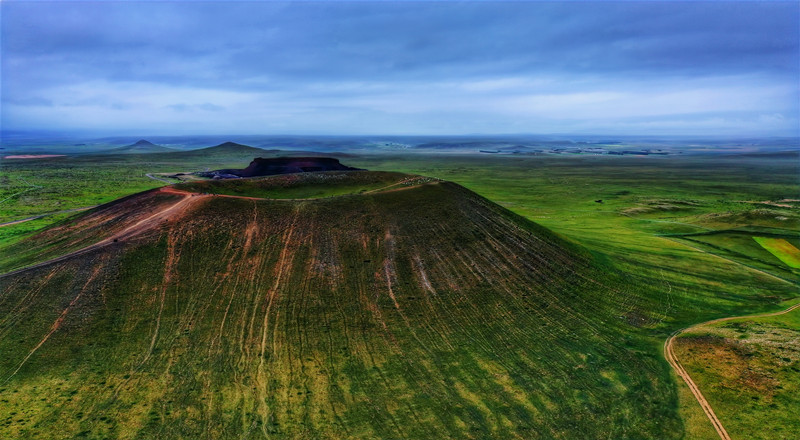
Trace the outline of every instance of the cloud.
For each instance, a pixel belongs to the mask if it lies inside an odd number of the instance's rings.
[[[182,112],[186,112],[199,111],[197,110],[208,112],[222,112],[225,108],[221,106],[210,103],[196,104],[192,105],[188,104],[180,103],[176,104],[167,105],[166,108],[171,109],[175,111]]]
[[[768,123],[740,125],[767,133],[797,133],[800,72],[800,30],[796,20],[800,7],[794,2],[668,3],[646,2],[607,3],[491,2],[438,3],[396,2],[313,3],[305,2],[85,2],[39,3],[10,1],[2,3],[2,122],[5,129],[26,128],[92,129],[100,126],[124,129],[159,127],[177,132],[224,129],[236,132],[366,132],[409,133],[556,131],[585,130],[701,130],[732,132],[737,126],[717,121],[757,121],[765,115],[782,115]]]
[[[29,95],[22,95],[7,100],[6,102],[10,104],[22,106],[50,107],[54,106],[53,105],[53,100],[39,96]]]

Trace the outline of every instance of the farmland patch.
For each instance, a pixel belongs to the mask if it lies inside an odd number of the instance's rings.
[[[765,249],[781,260],[787,265],[793,268],[800,268],[800,250],[785,239],[781,238],[759,237],[753,237],[754,240]]]

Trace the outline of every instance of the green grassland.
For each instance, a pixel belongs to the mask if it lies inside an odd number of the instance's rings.
[[[675,306],[661,324],[674,320],[690,322],[706,317],[726,316],[727,312],[737,310],[743,301],[774,305],[779,297],[794,294],[792,285],[710,253],[704,253],[675,240],[671,235],[732,229],[752,225],[735,221],[711,227],[703,221],[722,212],[738,219],[737,214],[751,211],[752,207],[737,200],[776,200],[789,197],[796,192],[798,164],[792,162],[748,159],[740,162],[725,159],[703,158],[618,158],[596,157],[552,158],[498,158],[444,157],[419,159],[411,158],[379,159],[354,162],[356,166],[372,169],[388,168],[441,178],[461,184],[511,210],[610,258],[625,268],[629,276],[679,291],[673,300],[694,301],[701,297],[702,311],[691,305]],[[686,208],[665,210],[659,214],[631,214],[629,210],[655,201]],[[783,228],[773,230],[796,236],[798,231],[788,222],[800,218],[800,212],[788,210],[782,213],[788,220]],[[772,280],[760,285],[753,282],[761,277]],[[784,294],[776,296],[769,292],[771,288]],[[765,222],[782,221],[766,218]]]
[[[758,242],[759,239],[774,240],[780,240],[791,246],[791,242],[800,243],[800,235],[791,231],[760,228],[756,229],[744,228],[670,236],[670,238],[686,243],[699,249],[707,251],[739,263],[790,281],[800,281],[799,273]],[[771,234],[771,238],[755,236],[757,234],[762,235]]]
[[[800,251],[795,245],[783,238],[763,237],[757,237],[753,236],[754,240],[761,246],[782,261],[788,266],[796,269],[800,268]]]
[[[800,406],[800,308],[783,315],[760,318],[745,318],[704,326],[682,335],[677,341],[677,353],[683,361],[684,366],[717,412],[718,416],[734,438],[759,439],[792,439],[800,430],[800,420],[797,416],[797,411]]]
[[[149,178],[145,174],[203,171],[209,169],[229,168],[246,166],[254,157],[273,157],[281,154],[275,150],[265,150],[235,145],[228,147],[214,147],[206,149],[180,152],[144,154],[96,155],[68,156],[40,159],[8,159],[0,161],[0,223],[61,210],[99,205],[130,194],[162,186],[164,182]]]
[[[69,156],[39,159],[13,159],[0,161],[0,223],[8,222],[42,214],[48,214],[70,209],[91,207],[112,201],[124,196],[166,185],[161,181],[149,178],[145,174],[189,172],[246,166],[254,157],[273,157],[281,154],[274,150],[265,150],[235,145],[228,147],[214,147],[206,149],[171,153]],[[0,228],[0,247],[17,242],[29,234],[69,217],[61,214],[29,222]]]
[[[442,433],[531,438],[574,438],[576,432],[583,438],[699,438],[710,431],[700,409],[670,371],[660,352],[664,339],[675,329],[719,317],[776,310],[782,301],[798,296],[797,278],[771,267],[760,267],[734,255],[744,244],[732,239],[702,247],[677,235],[763,227],[788,237],[797,235],[800,217],[796,208],[748,203],[778,201],[796,196],[798,163],[761,158],[663,157],[516,157],[410,154],[361,156],[344,159],[344,164],[367,169],[411,173],[455,182],[554,232],[580,255],[587,253],[602,288],[581,290],[590,298],[608,301],[596,306],[590,301],[552,307],[527,319],[521,309],[503,310],[503,315],[521,330],[493,326],[495,332],[533,331],[545,319],[549,328],[561,328],[560,321],[576,326],[579,337],[568,337],[559,330],[537,342],[529,335],[523,340],[530,350],[522,364],[495,366],[508,352],[495,358],[472,354],[456,361],[447,354],[444,363],[432,360],[409,366],[422,349],[406,345],[422,331],[406,330],[399,351],[392,349],[367,363],[361,347],[362,365],[338,377],[363,376],[365,382],[349,384],[351,394],[341,393],[339,403],[314,416],[313,403],[283,404],[287,411],[275,429],[300,435],[299,427],[284,426],[297,410],[315,426],[328,422],[339,427],[361,419],[362,430],[349,432],[350,436],[386,435],[424,437]],[[49,200],[59,200],[62,182],[76,197],[64,193],[60,209],[84,206],[163,184],[144,177],[144,173],[242,167],[253,157],[181,157],[179,152],[159,156],[70,162],[3,163],[4,175],[44,187],[24,193],[34,201],[29,207],[14,197],[0,205],[4,219],[47,212]],[[211,396],[202,391],[216,370],[192,364],[193,339],[180,348],[155,346],[170,351],[170,361],[160,357],[150,374],[169,372],[180,363],[181,385],[147,386],[126,395],[125,409],[131,413],[128,421],[116,420],[112,438],[127,433],[147,433],[178,417],[200,420],[210,427],[227,417],[224,409],[213,409],[204,417],[202,407],[230,395],[244,400],[242,387]],[[112,359],[123,359],[123,351],[103,354],[92,368],[75,364],[51,368],[49,383],[40,375],[15,377],[2,396],[18,394],[14,405],[31,405],[30,393],[44,389],[61,403],[124,386],[128,372],[111,373],[100,367]],[[115,322],[110,311],[100,320],[109,348],[120,342],[110,331],[121,325],[138,329],[137,351],[152,332],[153,299],[147,294],[158,286],[170,244],[165,236],[158,243],[144,246],[141,254],[116,261],[115,275],[134,269],[153,286],[137,292],[143,310],[129,311]],[[75,428],[99,426],[99,407],[84,399],[59,413],[36,406],[28,413],[25,430],[30,428],[32,414],[44,411],[52,422],[91,412],[96,421],[73,421]],[[167,332],[172,341],[184,341],[178,321],[185,310],[202,307],[195,291],[171,288],[169,296],[176,322]],[[217,240],[202,238],[191,261],[202,266],[213,263],[198,255],[240,252],[215,248]],[[289,376],[315,370],[299,357],[309,353],[304,349],[282,357],[293,362]],[[19,241],[36,233],[31,226],[0,244],[0,253],[25,246]],[[271,338],[277,346],[296,349],[284,339],[307,323],[303,320],[285,327],[286,335]],[[351,330],[346,335],[365,347],[374,329],[370,325],[361,331]],[[88,214],[37,220],[37,227],[66,224]],[[213,201],[218,216],[230,209],[255,209],[221,199]],[[5,259],[5,269],[50,255],[31,251],[21,260]],[[748,258],[774,258],[749,237]],[[450,373],[459,380],[448,385],[459,397],[427,383],[445,379]],[[393,431],[385,426],[406,421],[421,427],[419,432]],[[205,285],[191,284],[199,293],[225,289],[224,283]],[[417,369],[426,370],[417,378],[405,379],[392,390],[394,380]],[[336,419],[356,401],[364,413]],[[457,417],[447,422],[430,418],[444,409]],[[291,316],[306,305],[287,304],[281,316]],[[87,391],[87,370],[103,376]],[[310,384],[333,382],[330,378],[298,376]],[[480,330],[461,321],[459,335]],[[750,403],[745,396],[726,395],[730,402]],[[73,290],[63,288],[61,304],[68,304]],[[294,379],[283,379],[275,389],[287,390]],[[373,411],[385,405],[391,406],[391,417]],[[40,350],[69,350],[48,342]],[[38,341],[30,340],[17,349],[22,354]],[[237,366],[227,366],[224,374],[242,374]],[[225,270],[205,269],[212,280]],[[509,344],[505,339],[489,339],[484,344]],[[230,231],[219,234],[220,241],[233,240]],[[717,411],[723,420],[734,405]],[[66,285],[80,286],[76,278],[63,280]],[[47,362],[31,358],[31,369]],[[415,310],[415,319],[426,316],[427,310]],[[12,416],[8,429],[21,429]],[[397,326],[407,325],[402,317],[395,316]],[[317,430],[307,436],[334,435]],[[768,351],[755,351],[768,362]],[[586,321],[574,322],[572,315],[585,317]],[[463,339],[465,356],[471,340]],[[551,414],[552,420],[529,415]],[[242,423],[253,418],[241,412]],[[61,291],[48,287],[51,297]],[[37,171],[49,177],[36,180]],[[194,424],[180,429],[202,429]],[[432,386],[424,397],[418,392]],[[487,397],[502,392],[499,400]],[[68,336],[56,331],[53,338]],[[488,371],[494,379],[482,379]]]

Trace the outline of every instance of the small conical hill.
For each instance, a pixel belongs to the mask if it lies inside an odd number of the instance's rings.
[[[152,142],[142,139],[132,144],[110,150],[110,152],[115,153],[141,154],[148,153],[161,153],[175,151],[171,148],[170,148],[154,144]]]

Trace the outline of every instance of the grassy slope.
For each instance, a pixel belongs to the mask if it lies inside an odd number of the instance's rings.
[[[763,247],[754,239],[760,233],[749,230],[732,230],[714,231],[705,233],[673,236],[672,238],[680,242],[684,242],[691,246],[707,251],[755,269],[763,271],[790,281],[800,281],[800,271],[793,269]],[[784,233],[776,236],[796,242],[800,241],[800,236],[784,231],[777,231]]]
[[[180,200],[180,196],[159,194],[155,190],[126,197],[90,210],[85,213],[64,219],[52,226],[36,233],[23,240],[7,245],[0,254],[0,273],[5,273],[40,262],[49,260],[83,248],[119,233],[126,228],[149,217],[155,212],[169,206]]]
[[[789,241],[781,238],[759,237],[753,236],[754,240],[762,247],[779,259],[788,266],[796,269],[800,269],[800,252],[796,246]]]
[[[66,209],[96,205],[109,202],[121,197],[152,188],[163,186],[163,182],[147,178],[145,173],[195,171],[246,166],[255,156],[272,157],[281,154],[276,151],[267,151],[250,147],[237,146],[233,147],[212,147],[208,149],[165,153],[82,156],[72,156],[31,160],[0,160],[0,222],[9,221],[34,215]]]
[[[606,265],[541,228],[451,183],[433,183],[396,191],[299,202],[204,198],[190,215],[166,225],[162,232],[132,242],[118,243],[97,252],[28,274],[2,279],[0,342],[3,404],[8,416],[0,422],[0,437],[49,437],[55,433],[94,438],[256,438],[268,433],[289,437],[534,438],[679,438],[681,433],[674,390],[664,378],[667,369],[645,336],[623,316],[634,307],[646,308],[648,302]],[[44,336],[49,339],[13,374]]]
[[[171,173],[246,166],[255,156],[270,157],[281,155],[276,151],[267,151],[250,147],[235,146],[231,147],[213,147],[201,150],[148,154],[129,154],[85,156],[75,156],[30,160],[0,160],[0,223],[40,214],[107,203],[122,197],[142,191],[163,186],[162,182],[145,177],[147,173]],[[33,223],[24,223],[0,228],[0,248],[17,242],[32,232],[32,226],[37,225],[39,229],[68,217],[59,215],[38,220]]]
[[[751,312],[772,310],[781,299],[796,296],[795,287],[736,263],[698,251],[661,235],[708,231],[699,219],[715,213],[735,213],[747,211],[750,207],[736,200],[775,200],[791,196],[796,190],[798,164],[784,162],[732,161],[716,159],[575,157],[571,158],[493,158],[447,157],[418,159],[397,157],[377,158],[352,162],[356,166],[374,169],[388,168],[432,176],[456,182],[522,215],[595,251],[608,256],[631,277],[659,288],[663,309],[651,311],[664,317],[651,324],[666,335],[678,326],[734,314],[745,304]],[[690,209],[665,212],[659,215],[625,215],[622,211],[656,199],[696,204]],[[744,226],[749,223],[725,223],[721,228]],[[800,218],[800,214],[791,211],[784,214],[790,219]],[[781,221],[765,217],[764,222]]]
[[[625,315],[651,337],[647,352],[658,353],[666,335],[678,328],[713,318],[774,309],[776,302],[797,295],[795,287],[726,259],[702,252],[658,235],[697,232],[753,225],[759,225],[796,231],[800,222],[796,211],[779,207],[744,203],[740,201],[779,200],[796,195],[798,166],[794,161],[777,161],[749,158],[724,159],[667,157],[663,158],[588,158],[584,157],[550,158],[423,156],[377,156],[348,159],[346,164],[371,169],[396,170],[440,177],[455,181],[603,255],[627,273],[628,281],[643,287],[637,293],[652,303],[645,307],[634,305]],[[683,385],[678,383],[682,412],[690,438],[701,438],[703,432],[708,433],[706,420]],[[89,168],[107,169],[129,178],[119,165],[86,163],[76,165],[88,176],[85,181],[67,180],[72,185],[78,184],[87,189],[97,187]],[[71,177],[50,164],[44,163],[41,168],[50,174],[49,180],[44,181],[56,195],[63,177]],[[157,164],[151,161],[148,171],[179,171],[187,161],[173,158]],[[198,169],[246,165],[250,157],[222,164],[211,158],[193,162]],[[640,213],[623,212],[632,208],[648,207],[670,205],[679,207]],[[6,167],[12,180],[19,175],[29,176],[27,169]],[[124,184],[119,187],[101,187],[97,194],[113,190],[124,192]],[[671,381],[665,370],[658,380]],[[150,184],[144,177],[135,178]]]
[[[711,403],[718,411],[718,415],[734,438],[749,439],[792,439],[800,430],[800,420],[797,416],[797,410],[800,406],[800,308],[787,314],[771,317],[751,319],[747,318],[704,326],[684,335],[677,340],[677,355],[684,359],[683,364]]]
[[[794,235],[800,228],[800,213],[793,209],[771,207],[767,209],[739,202],[743,200],[766,201],[795,197],[797,190],[799,166],[796,162],[741,158],[621,158],[587,157],[522,159],[515,157],[498,158],[444,157],[418,160],[413,157],[376,157],[352,164],[371,169],[393,169],[434,176],[458,182],[514,211],[605,255],[635,283],[651,286],[640,291],[657,302],[650,310],[634,309],[630,315],[650,330],[657,348],[672,330],[715,318],[777,309],[781,299],[798,297],[798,286],[753,270],[737,261],[702,252],[661,235],[743,227],[752,225],[783,229]],[[683,383],[677,382],[687,438],[716,438],[702,411]],[[654,201],[682,208],[630,215],[625,210],[652,205]],[[750,403],[740,398],[738,404]]]

